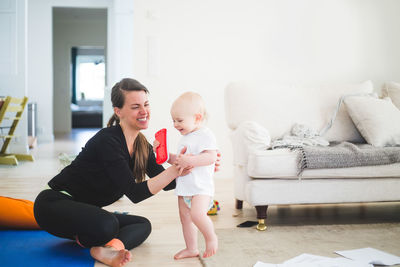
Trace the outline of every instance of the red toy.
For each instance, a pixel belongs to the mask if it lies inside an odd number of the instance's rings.
[[[155,133],[155,138],[160,144],[156,149],[156,160],[157,164],[162,164],[168,160],[169,156],[169,154],[167,148],[167,130],[164,128]]]

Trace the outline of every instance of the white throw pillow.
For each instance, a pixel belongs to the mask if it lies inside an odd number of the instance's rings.
[[[399,109],[400,109],[400,83],[392,82],[388,82],[384,84],[382,90],[382,96],[385,97],[390,97],[391,100],[395,106]]]
[[[346,141],[354,143],[365,143],[365,141],[355,126],[348,113],[346,106],[342,104],[337,112],[336,117],[330,129],[322,136],[329,141]],[[327,106],[327,110],[331,113],[328,113],[328,118],[332,119],[333,114],[341,97],[344,97],[348,95],[355,95],[357,94],[364,95],[373,93],[373,83],[369,80],[361,83],[350,84],[346,85],[339,86],[342,87],[348,87],[348,90],[342,90],[336,89],[335,92],[345,92],[337,96],[329,95],[329,97],[332,97],[332,106]],[[329,89],[326,93],[330,91]]]
[[[369,96],[354,96],[343,99],[347,109],[348,113],[359,131],[366,141],[370,144],[377,147],[390,146],[400,146],[400,110],[391,102],[389,98],[381,99]]]

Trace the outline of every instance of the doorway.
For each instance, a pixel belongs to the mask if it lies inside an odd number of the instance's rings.
[[[101,128],[102,124],[104,91],[105,87],[105,60],[104,47],[71,47],[71,102],[72,128]]]
[[[69,133],[74,128],[101,128],[103,123],[102,115],[103,113],[103,102],[106,83],[107,41],[107,8],[102,8],[53,7],[53,73],[54,93],[53,97],[54,123],[54,133]]]

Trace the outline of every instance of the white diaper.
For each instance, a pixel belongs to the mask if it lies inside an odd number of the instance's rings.
[[[188,207],[189,208],[191,208],[191,203],[193,196],[183,196],[183,199],[185,203]],[[214,204],[214,202],[212,198],[210,198],[210,204],[208,210],[212,208]]]

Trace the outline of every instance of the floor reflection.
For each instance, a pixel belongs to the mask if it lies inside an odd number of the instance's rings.
[[[379,223],[400,222],[400,202],[377,202],[375,203],[361,203],[339,204],[325,204],[293,205],[271,206],[268,208],[267,219],[269,225],[295,225],[318,224],[356,224]]]

